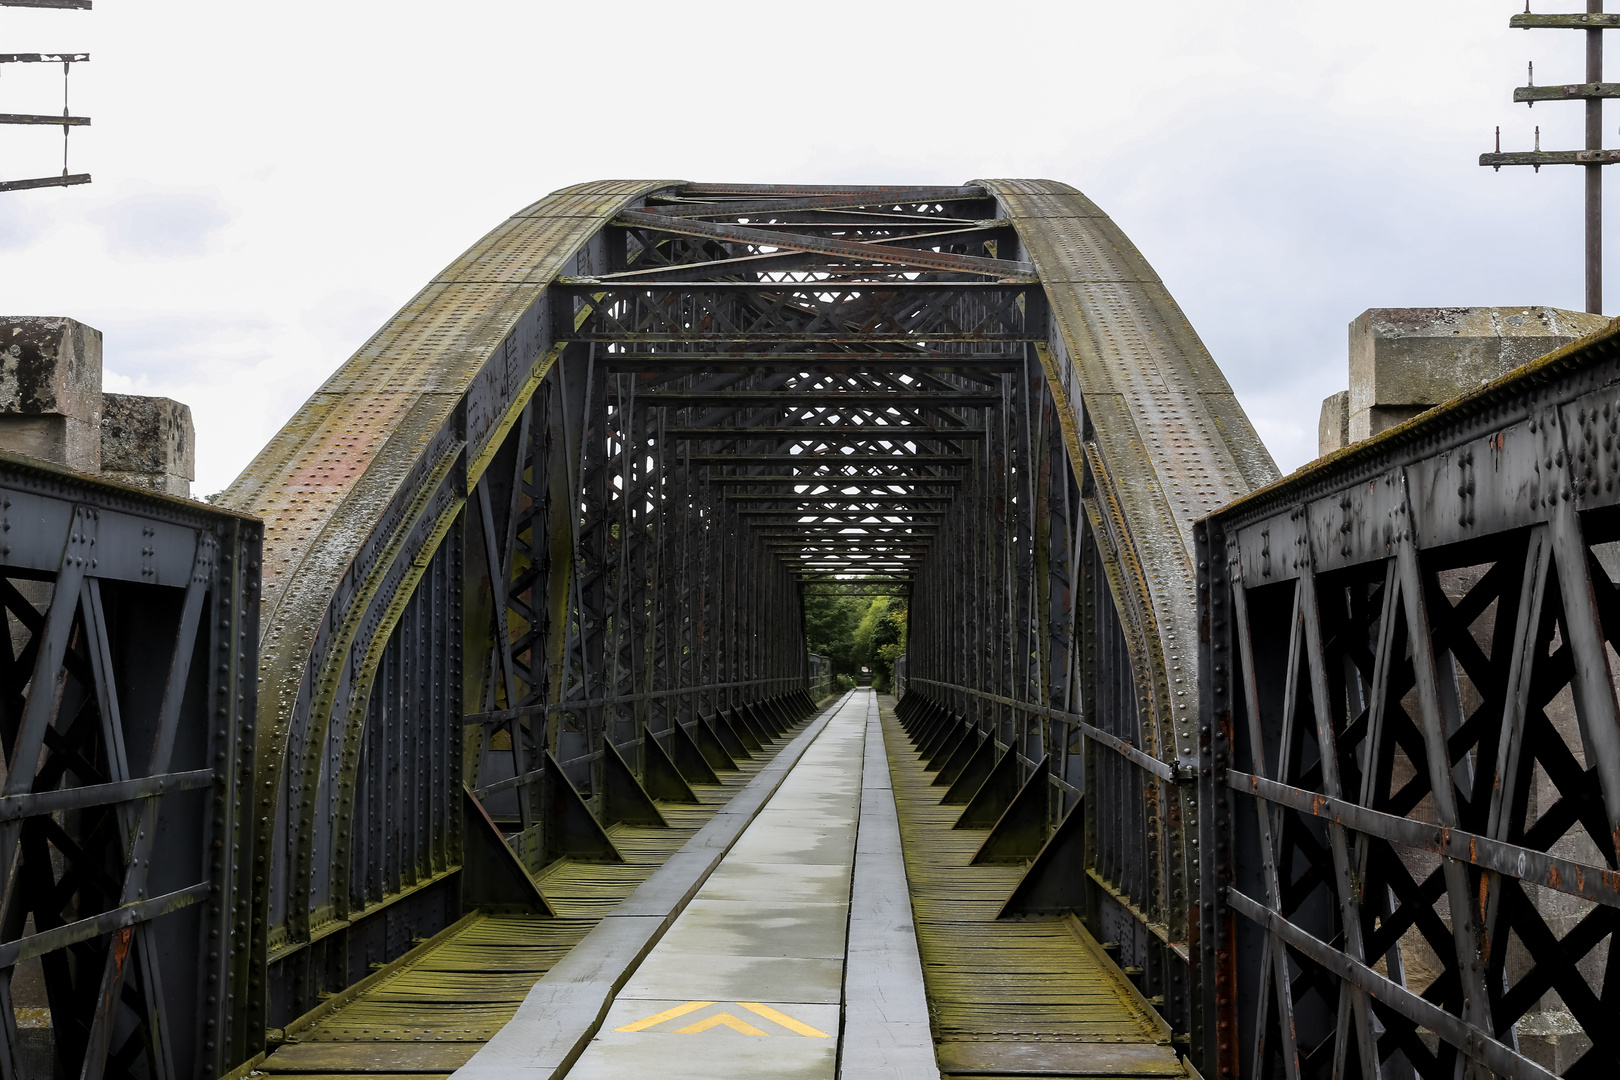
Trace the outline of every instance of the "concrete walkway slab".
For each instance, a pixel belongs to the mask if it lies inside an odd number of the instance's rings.
[[[724,864],[711,875],[705,885],[705,897],[714,900],[779,900],[787,902],[803,901],[821,903],[840,903],[848,894],[848,878],[841,865],[816,863],[794,864],[775,863],[766,865],[740,863],[729,866]]]
[[[664,952],[654,949],[619,995],[646,998],[683,997],[688,1000],[714,998],[839,1003],[842,989],[842,960],[834,959],[739,955],[709,952]]]
[[[741,830],[717,865],[696,881],[684,873],[684,861],[700,862],[716,850],[702,839],[675,858],[667,880],[649,881],[618,916],[644,930],[643,946],[615,980],[582,957],[574,961],[594,989],[583,1004],[572,986],[535,987],[513,1024],[468,1068],[456,1080],[698,1080],[869,1080],[938,1080],[887,759],[874,693],[864,689],[848,695],[770,791],[760,791],[739,808]],[[541,1021],[561,1008],[598,1009],[599,1022],[576,1058],[559,1057]],[[659,909],[672,913],[674,920],[652,930]]]
[[[570,1073],[569,1078],[696,1077],[712,1080],[766,1076],[835,1080],[851,884],[860,815],[868,692],[849,697],[672,926],[617,995],[609,1017]]]

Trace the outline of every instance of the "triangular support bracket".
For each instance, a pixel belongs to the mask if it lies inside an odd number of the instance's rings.
[[[940,801],[940,805],[962,805],[968,803],[988,778],[996,763],[994,737],[988,737],[979,743],[972,755],[962,767]]]
[[[993,827],[1019,792],[1016,752],[1009,747],[994,764],[983,781],[972,794],[954,826],[956,829]]]
[[[1085,901],[1085,804],[1082,796],[1058,824],[998,913],[997,919],[1028,915],[1054,915],[1069,911],[1083,910]]]
[[[554,918],[556,913],[482,804],[467,788],[463,786],[462,866],[460,872],[461,907],[465,913],[475,909],[498,914],[537,914]]]
[[[721,781],[691,733],[677,720],[671,724],[671,736],[670,757],[687,783],[703,783],[719,785]]]
[[[604,740],[604,758],[603,817],[608,824],[621,823],[665,828],[669,826],[650,794],[641,783],[610,740]]]
[[[661,799],[667,802],[699,805],[701,801],[693,790],[670,755],[657,740],[650,729],[643,728],[643,775],[646,792],[655,799]]]
[[[545,832],[547,862],[560,857],[569,857],[584,861],[621,863],[625,861],[606,831],[567,776],[551,752],[547,750],[545,756],[549,804]]]
[[[1034,858],[1044,846],[1048,816],[1049,786],[1049,756],[1044,756],[984,840],[970,861],[970,865],[993,863],[1015,863]],[[1009,756],[1017,751],[1009,750]]]

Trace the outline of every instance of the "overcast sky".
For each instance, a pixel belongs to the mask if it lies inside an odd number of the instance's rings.
[[[441,267],[515,209],[567,183],[613,176],[744,182],[959,183],[976,177],[1048,177],[1072,183],[1096,200],[1135,241],[1187,312],[1285,472],[1314,457],[1319,399],[1346,384],[1346,323],[1369,306],[1581,304],[1579,170],[1488,170],[1475,163],[1500,123],[1504,149],[1528,149],[1537,123],[1547,150],[1579,147],[1579,104],[1511,105],[1531,59],[1540,83],[1584,81],[1580,33],[1507,30],[1517,0],[1360,0],[1356,3],[1070,0],[1054,3],[557,3],[546,0],[295,0],[267,6],[197,0],[98,0],[94,12],[0,11],[0,52],[79,50],[94,55],[72,75],[72,110],[95,121],[72,135],[71,169],[94,173],[92,186],[0,195],[0,313],[74,316],[105,332],[106,389],[172,396],[191,405],[198,432],[197,494],[222,489],[318,384]],[[58,172],[61,129],[0,128],[0,179]],[[60,110],[61,70],[6,64],[0,72],[0,113]],[[1534,11],[1577,10],[1577,0],[1535,0]],[[1609,309],[1620,307],[1620,267],[1611,268]]]

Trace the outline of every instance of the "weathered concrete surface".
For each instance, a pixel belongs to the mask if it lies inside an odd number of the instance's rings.
[[[838,1080],[940,1080],[896,806],[877,695],[869,692],[866,696],[867,720],[859,821],[850,904],[841,1046]]]
[[[1348,440],[1363,440],[1575,340],[1608,326],[1606,317],[1552,307],[1469,307],[1369,309],[1349,325]]]
[[[1349,443],[1349,391],[1340,391],[1323,399],[1319,421],[1318,440],[1320,457],[1342,448]]]
[[[58,463],[82,472],[99,473],[101,461],[102,332],[67,317],[0,316],[0,448]]]
[[[194,430],[189,406],[168,398],[108,393],[103,395],[100,454],[102,473],[106,478],[188,498],[194,475]]]

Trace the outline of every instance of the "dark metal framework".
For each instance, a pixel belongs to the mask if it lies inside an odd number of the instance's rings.
[[[1220,1017],[1213,1064],[1219,1075],[1307,1077],[1551,1076],[1525,1055],[1519,1028],[1536,1013],[1567,1011],[1591,1044],[1562,1076],[1611,1077],[1620,1067],[1620,955],[1609,944],[1620,923],[1620,713],[1613,689],[1620,632],[1620,445],[1620,349],[1612,333],[1571,346],[1450,406],[1368,442],[1216,514],[1199,528],[1200,596],[1207,632],[1203,648],[1203,876],[1202,931],[1210,1008]]]
[[[1025,267],[957,251],[895,247],[941,233],[979,240],[1003,225],[947,215],[944,207],[985,201],[978,191],[911,192],[940,200],[899,213],[859,195],[768,197],[771,251],[760,252],[760,228],[738,225],[731,204],[759,205],[748,193],[686,188],[678,198],[713,198],[701,208],[653,199],[646,210],[625,212],[594,240],[595,273],[564,276],[550,291],[552,342],[537,387],[477,489],[485,567],[499,566],[488,639],[472,646],[482,679],[477,789],[497,820],[511,823],[522,858],[535,867],[568,841],[546,836],[536,808],[546,804],[546,751],[594,813],[612,820],[607,778],[615,758],[645,777],[651,757],[679,762],[686,743],[746,747],[755,709],[765,730],[777,726],[809,680],[800,613],[802,590],[904,591],[931,532],[928,507],[948,501],[968,444],[983,437],[978,413],[1001,398],[982,389],[1020,348]]]
[[[0,601],[7,629],[0,655],[0,731],[6,770],[0,801],[0,1074],[8,1080],[34,1075],[48,1047],[58,1076],[152,1080],[219,1075],[243,1059],[258,1018],[248,1006],[254,894],[247,855],[253,765],[260,531],[258,522],[187,500],[147,495],[4,454],[0,461]],[[47,1009],[55,1032],[18,1027],[18,1019]]]
[[[1209,1040],[1190,912],[1198,894],[1196,772],[1191,535],[1193,517],[1276,475],[1219,374],[1130,242],[1082,197],[1008,186],[998,192],[1041,279],[1045,323],[1031,323],[1022,363],[1003,377],[1004,405],[992,413],[914,586],[910,649],[900,670],[907,691],[901,712],[950,803],[961,803],[963,824],[995,825],[977,859],[1028,862],[1024,879],[1002,907],[1003,917],[1075,910],[1098,939],[1116,944],[1120,964],[1171,1024],[1181,1045],[1197,1055]]]

